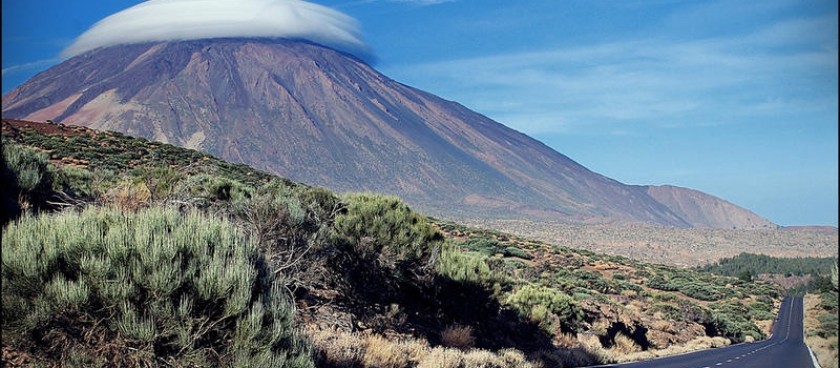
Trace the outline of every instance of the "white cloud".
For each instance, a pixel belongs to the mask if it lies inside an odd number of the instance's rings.
[[[300,0],[149,0],[107,17],[97,23],[61,53],[61,57],[71,57],[96,48],[122,44],[158,41],[232,37],[268,37],[304,39],[346,52],[365,60],[372,60],[372,52],[364,42],[356,22],[353,18],[330,8]]]

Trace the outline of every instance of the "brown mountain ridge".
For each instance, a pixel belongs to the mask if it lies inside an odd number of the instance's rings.
[[[445,217],[526,218],[581,223],[647,223],[678,227],[750,228],[776,226],[749,211],[712,196],[682,188],[633,186],[599,175],[536,140],[496,122],[461,105],[393,81],[355,57],[305,41],[253,39],[218,39],[124,45],[94,50],[67,60],[45,71],[3,96],[2,117],[40,121],[48,120],[115,131],[205,151],[231,161],[244,163],[298,181],[342,191],[372,191],[397,195],[428,214]]]

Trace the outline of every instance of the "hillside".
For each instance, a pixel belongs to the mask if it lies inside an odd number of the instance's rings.
[[[39,217],[25,216],[5,225],[3,235],[3,364],[52,364],[58,360],[94,364],[105,359],[131,365],[227,364],[235,359],[269,359],[245,348],[268,340],[241,338],[278,323],[295,325],[294,334],[272,335],[271,359],[295,359],[297,366],[345,367],[406,366],[437,366],[443,361],[456,361],[466,367],[570,367],[640,359],[766,337],[781,295],[773,285],[589,252],[425,217],[395,198],[371,193],[338,195],[327,190],[293,182],[241,165],[229,164],[210,155],[116,133],[56,125],[3,120],[3,200]],[[44,254],[63,260],[37,269],[41,275],[24,283],[22,269]],[[245,289],[212,286],[222,281],[238,285],[239,277],[258,277],[260,281]],[[213,258],[222,237],[238,247],[222,258]],[[280,308],[260,319],[261,307],[252,300],[264,300]],[[129,285],[118,290],[103,286],[101,278]],[[177,257],[160,246],[177,240]],[[225,290],[250,290],[244,299]],[[248,297],[253,289],[279,285],[260,291],[262,296]],[[31,281],[48,292],[30,293]],[[133,266],[99,268],[101,262]],[[244,309],[231,308],[235,300],[245,300]],[[16,323],[38,319],[39,324]],[[295,311],[282,306],[293,302]],[[173,235],[161,238],[160,230]]]
[[[644,223],[678,227],[741,227],[742,210],[729,204],[714,211],[703,211],[709,206],[670,207],[653,198],[645,187],[626,185],[594,172],[536,140],[455,103],[391,80],[360,60],[329,48],[301,41],[253,39],[216,39],[124,45],[93,50],[50,68],[3,96],[2,117],[41,121],[53,121],[115,131],[203,151],[298,181],[339,191],[371,191],[396,195],[424,212],[444,218],[527,218],[576,223]],[[703,200],[710,206],[723,202],[709,196]],[[688,218],[681,217],[674,209],[682,210]]]
[[[738,229],[774,229],[778,226],[748,210],[740,207],[721,199],[699,191],[668,185],[661,186],[646,186],[648,194],[695,227],[701,228]]]

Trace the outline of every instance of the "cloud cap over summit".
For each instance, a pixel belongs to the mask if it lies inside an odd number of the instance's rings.
[[[67,58],[101,47],[145,42],[237,37],[254,37],[303,39],[348,53],[371,63],[375,58],[372,51],[364,41],[355,19],[338,11],[319,5],[300,0],[149,0],[104,18],[76,39],[74,43],[61,52],[61,56]]]

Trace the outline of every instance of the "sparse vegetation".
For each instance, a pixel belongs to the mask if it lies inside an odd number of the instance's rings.
[[[804,296],[805,312],[805,326],[806,334],[805,338],[806,342],[823,368],[838,368],[838,317],[837,290],[832,291],[824,292],[820,294],[808,294]]]
[[[692,344],[706,347],[764,337],[768,333],[759,326],[774,316],[781,291],[769,283],[656,264],[525,239],[498,231],[475,228],[425,217],[397,198],[373,193],[336,194],[325,189],[309,187],[193,151],[113,133],[73,129],[73,136],[47,135],[31,131],[6,132],[4,123],[4,146],[29,157],[46,183],[25,195],[9,196],[5,184],[19,186],[20,159],[4,169],[4,214],[11,222],[3,231],[3,360],[47,365],[59,358],[85,365],[112,359],[131,365],[233,364],[248,359],[259,362],[286,359],[287,365],[331,367],[498,367],[579,366],[630,360],[689,349]],[[299,338],[303,334],[311,341],[311,348]],[[52,238],[37,240],[41,232]],[[24,252],[34,247],[45,252]]]

